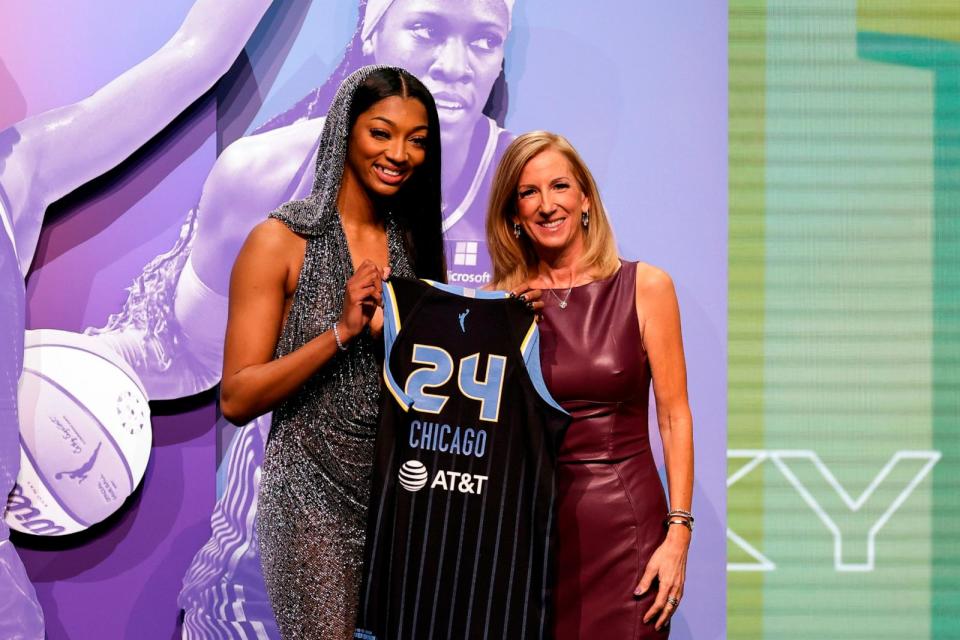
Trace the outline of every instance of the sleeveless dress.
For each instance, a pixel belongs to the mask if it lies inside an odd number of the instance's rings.
[[[343,640],[353,636],[358,598],[380,390],[380,370],[376,343],[366,330],[322,368],[295,394],[275,409],[262,470],[257,521],[262,567],[270,601],[283,638]],[[352,260],[338,216],[325,220],[318,234],[308,239],[303,263],[290,312],[284,324],[275,355],[281,358],[330,328],[340,317],[346,280],[352,275]],[[388,245],[393,274],[413,277],[397,223],[389,219],[387,226]]]
[[[557,580],[555,594],[555,640],[614,638],[620,640],[668,637],[669,624],[657,633],[653,623],[644,624],[641,619],[656,598],[656,587],[638,599],[633,594],[650,557],[665,537],[666,500],[650,447],[648,432],[648,401],[651,378],[650,365],[642,345],[635,305],[636,263],[624,261],[615,275],[571,289],[566,308],[560,309],[557,297],[563,298],[564,291],[545,292],[543,318],[540,323],[542,371],[551,394],[573,418],[560,451],[557,477],[558,499]]]

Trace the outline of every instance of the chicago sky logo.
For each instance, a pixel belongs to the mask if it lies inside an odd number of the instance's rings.
[[[469,307],[468,309],[458,315],[459,323],[462,332],[465,333],[465,320],[470,311]]]

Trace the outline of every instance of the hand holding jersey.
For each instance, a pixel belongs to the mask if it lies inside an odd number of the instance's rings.
[[[347,280],[343,306],[343,313],[338,323],[339,327],[338,335],[345,343],[360,333],[364,327],[370,325],[373,318],[378,308],[382,306],[382,282],[386,276],[383,269],[379,267],[371,260],[365,259],[356,270],[353,276]],[[382,315],[379,323],[382,328]],[[389,267],[385,270],[389,272]]]
[[[549,396],[540,374],[539,335],[532,313],[502,292],[485,292],[422,281],[393,279],[384,285],[384,382],[368,519],[365,565],[356,638],[384,640],[392,638],[515,637],[543,638],[551,635],[554,516],[556,455],[569,418]]]

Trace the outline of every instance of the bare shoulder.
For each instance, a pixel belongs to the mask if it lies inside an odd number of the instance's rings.
[[[282,222],[269,218],[255,226],[248,235],[237,257],[233,270],[233,280],[241,279],[243,282],[251,279],[258,281],[268,280],[283,283],[284,288],[289,288],[287,284],[292,274],[298,273],[305,253],[306,240],[286,227]]]
[[[649,353],[658,350],[662,339],[669,336],[676,336],[679,340],[680,320],[680,312],[673,280],[667,272],[655,266],[640,261],[637,265],[636,278],[636,311],[644,347]]]
[[[265,133],[241,138],[230,144],[217,158],[204,187],[205,194],[210,191],[236,195],[250,194],[254,201],[267,197],[270,204],[289,188],[290,182],[312,153],[322,131],[323,119],[303,120]]]
[[[217,164],[222,170],[241,169],[254,169],[272,166],[291,155],[298,156],[295,160],[299,164],[318,142],[324,123],[323,118],[304,120],[259,134],[243,137],[228,145],[218,159]]]
[[[306,240],[291,230],[281,221],[272,218],[268,218],[255,226],[248,235],[242,251],[264,257],[274,259],[278,262],[283,262],[285,258],[295,256],[305,248]]]
[[[675,299],[676,295],[673,281],[669,274],[661,268],[642,262],[638,262],[636,273],[636,289],[638,305],[646,300],[659,301]]]

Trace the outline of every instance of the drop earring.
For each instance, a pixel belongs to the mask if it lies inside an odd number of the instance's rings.
[[[514,222],[513,225],[513,235],[518,239],[520,238],[522,234],[521,227],[518,223]]]
[[[587,211],[583,211],[581,217],[581,223],[584,228],[587,228],[589,224],[589,212]]]

